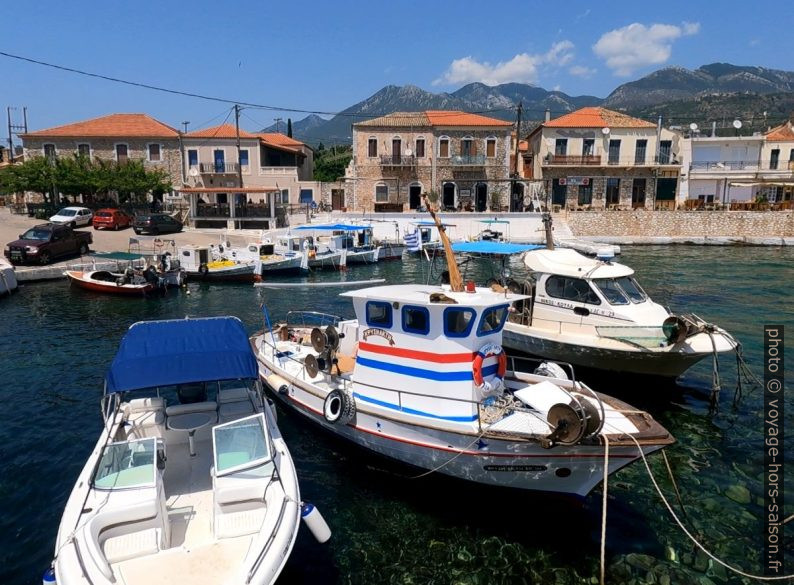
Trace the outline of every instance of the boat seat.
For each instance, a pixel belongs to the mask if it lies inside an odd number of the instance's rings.
[[[167,416],[172,416],[184,414],[205,412],[210,413],[216,411],[218,406],[216,401],[202,401],[204,402],[199,402],[187,404],[181,404],[168,406],[165,411]]]
[[[151,397],[131,400],[124,405],[124,411],[126,420],[131,427],[127,434],[137,438],[152,437],[162,437],[165,418],[165,400],[161,397]]]
[[[213,525],[216,538],[229,538],[257,532],[261,527],[265,512],[265,498],[267,487],[271,480],[274,468],[274,462],[268,462],[254,469],[246,470],[220,477],[216,477],[212,469],[214,513]]]
[[[159,553],[159,531],[155,528],[130,533],[114,537],[108,538],[103,545],[103,551],[108,563],[112,564],[138,557],[153,554]]]
[[[221,404],[244,401],[250,400],[248,387],[242,386],[240,387],[228,388],[219,390],[218,395],[218,402]]]
[[[216,520],[215,529],[215,534],[216,538],[230,538],[257,533],[260,530],[265,519],[266,509],[264,506],[256,509],[221,514]]]
[[[250,400],[246,400],[244,401],[222,403],[219,408],[219,421],[223,423],[252,414],[254,414],[254,408]]]

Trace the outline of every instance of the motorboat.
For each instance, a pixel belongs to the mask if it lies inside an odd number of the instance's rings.
[[[610,474],[640,457],[672,443],[674,439],[651,415],[593,390],[557,364],[535,362],[507,356],[502,346],[502,333],[511,305],[528,299],[526,295],[463,283],[442,228],[442,241],[451,277],[449,286],[410,284],[370,287],[341,294],[352,300],[356,318],[343,320],[335,316],[308,312],[290,312],[285,320],[272,325],[265,305],[265,330],[252,338],[263,381],[281,403],[331,432],[369,450],[420,468],[484,484],[584,496],[604,477],[604,465]],[[609,442],[610,456],[605,464],[605,441]]]
[[[15,271],[13,265],[4,258],[0,258],[0,297],[10,294],[18,289],[18,284]]]
[[[122,272],[113,272],[105,270],[90,270],[86,271],[70,270],[64,271],[64,275],[69,279],[71,285],[87,290],[109,294],[129,296],[142,296],[153,292],[159,288],[164,290],[164,286],[158,287],[158,278],[155,268],[139,271],[129,268]]]
[[[737,350],[738,343],[730,333],[692,313],[674,314],[660,304],[655,303],[640,285],[630,267],[613,261],[612,253],[604,250],[595,258],[588,257],[574,250],[550,247],[525,251],[522,260],[531,273],[530,279],[511,287],[526,294],[528,298],[518,305],[505,326],[504,346],[541,357],[595,369],[672,378],[676,377],[704,358]]]
[[[104,272],[95,270],[97,261],[108,262],[116,261],[117,265],[117,270],[108,271],[115,277],[117,282],[125,281],[124,284],[141,283],[141,277],[154,284],[156,288],[171,287],[181,287],[186,281],[186,274],[178,259],[173,256],[171,252],[166,249],[159,252],[147,255],[141,252],[92,252],[91,257],[94,264],[94,272]],[[106,275],[100,278],[107,279]]]
[[[318,225],[310,224],[297,227],[295,231],[307,231],[325,233],[330,233],[324,236],[315,236],[314,243],[315,260],[325,252],[336,252],[340,254],[339,266],[345,266],[349,264],[369,264],[379,261],[379,247],[370,240],[366,238],[367,234],[371,237],[372,231],[370,226],[336,223],[338,224],[322,224]],[[312,266],[311,258],[308,265]]]
[[[478,221],[483,226],[473,239],[478,240],[504,242],[508,242],[511,240],[510,231],[510,221],[493,218]]]
[[[190,279],[221,281],[233,281],[254,282],[261,274],[261,262],[258,257],[247,254],[238,257],[237,253],[227,253],[224,245],[207,245],[201,246],[185,245],[178,248],[179,261]]]
[[[341,250],[332,249],[327,246],[323,246],[312,235],[294,234],[289,232],[278,237],[276,241],[276,252],[280,254],[286,254],[292,252],[302,254],[305,259],[302,265],[305,269],[338,269],[342,264],[343,259]]]
[[[101,406],[105,425],[68,498],[58,531],[52,568],[44,577],[61,585],[88,584],[162,585],[175,583],[208,584],[270,584],[278,577],[294,545],[301,516],[300,490],[293,461],[277,426],[275,413],[265,397],[243,323],[233,317],[138,322],[130,326],[106,375]]]

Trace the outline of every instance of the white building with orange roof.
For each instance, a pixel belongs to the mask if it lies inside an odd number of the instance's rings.
[[[511,186],[510,175],[510,152],[512,123],[476,114],[457,111],[423,111],[419,112],[399,112],[353,124],[353,158],[348,169],[345,208],[355,211],[410,211],[422,206],[422,195],[432,191],[438,194],[441,208],[479,211],[508,209]]]
[[[681,167],[680,146],[681,137],[676,133],[651,122],[599,107],[585,107],[552,120],[548,119],[528,136],[528,149],[524,159],[524,174],[544,181],[546,194],[551,205],[566,209],[643,208],[675,208]]]

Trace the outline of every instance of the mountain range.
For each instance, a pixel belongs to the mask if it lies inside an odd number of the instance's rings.
[[[763,124],[760,113],[766,111],[769,120],[787,117],[794,107],[794,72],[751,66],[740,66],[724,63],[714,63],[691,70],[680,67],[666,67],[637,80],[622,84],[604,98],[588,95],[572,96],[560,91],[550,91],[530,84],[508,83],[492,86],[479,83],[470,83],[453,92],[432,93],[412,85],[400,86],[389,85],[327,120],[315,114],[293,122],[293,136],[310,144],[350,143],[351,125],[356,122],[398,111],[415,111],[442,109],[481,112],[499,119],[515,121],[517,103],[523,103],[522,133],[543,119],[546,108],[555,116],[583,107],[598,105],[644,117],[671,116],[682,119],[698,120],[752,116]],[[275,124],[263,131],[277,131]]]

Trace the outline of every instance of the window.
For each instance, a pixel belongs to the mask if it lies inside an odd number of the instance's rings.
[[[597,279],[593,281],[596,286],[609,303],[613,305],[627,305],[629,302],[619,285],[612,279]]]
[[[54,160],[56,157],[56,149],[54,144],[44,144],[43,147],[44,156],[50,160]]]
[[[588,184],[578,186],[578,205],[592,205],[592,181],[588,181]]]
[[[401,158],[402,150],[402,142],[400,137],[394,137],[392,140],[392,155],[393,159],[399,160]]]
[[[450,154],[449,143],[449,139],[444,137],[439,140],[439,157],[444,158],[449,158]]]
[[[369,301],[366,305],[366,321],[368,326],[374,326],[387,329],[392,327],[393,321],[392,308],[391,303],[379,301]]]
[[[593,139],[583,139],[582,156],[594,156],[594,150],[595,140]]]
[[[646,179],[642,178],[634,178],[632,186],[632,207],[644,207],[646,195]]]
[[[486,141],[486,157],[491,158],[496,158],[496,138],[488,138]]]
[[[477,331],[477,336],[483,336],[498,333],[502,328],[507,317],[508,309],[507,304],[502,306],[490,307],[484,310],[480,319]]]
[[[619,164],[620,150],[621,140],[617,139],[617,140],[609,140],[608,164]]]
[[[216,477],[220,477],[234,472],[261,466],[272,458],[270,452],[266,428],[263,414],[257,414],[251,416],[216,426],[212,428],[213,439],[214,465]]]
[[[425,335],[429,333],[430,325],[429,312],[427,308],[423,307],[405,305],[402,309],[402,327],[405,332]]]
[[[461,140],[461,155],[464,157],[471,157],[476,155],[476,145],[472,137],[466,137]]]
[[[77,145],[77,151],[78,155],[83,156],[90,157],[91,153],[91,149],[90,144],[84,143],[82,143]]]
[[[670,164],[671,160],[672,150],[672,141],[668,140],[660,141],[659,164]]]
[[[770,164],[769,166],[770,170],[774,170],[778,168],[780,152],[780,149],[772,149],[770,159]]]
[[[555,142],[555,155],[564,156],[567,154],[567,139],[558,138]]]
[[[198,166],[198,150],[194,149],[190,149],[187,151],[188,159],[188,164],[189,168]]]
[[[636,141],[635,152],[635,164],[645,164],[647,145],[647,139],[639,139]]]
[[[389,189],[387,185],[377,185],[375,193],[375,201],[381,203],[389,201]]]
[[[581,279],[558,276],[549,276],[545,285],[546,292],[550,297],[597,305],[602,303],[587,281]]]
[[[116,162],[121,163],[126,163],[128,160],[128,148],[126,144],[117,144],[115,147]]]
[[[289,203],[289,189],[282,189],[280,193],[280,203],[286,205],[290,204]]]
[[[248,149],[240,149],[240,158],[239,163],[242,169],[246,171],[249,166],[249,153]]]
[[[377,157],[377,139],[371,136],[368,140],[368,156],[371,158]]]
[[[313,200],[313,189],[300,189],[300,193],[299,195],[301,204],[310,204]]]
[[[425,138],[419,138],[416,140],[415,151],[415,156],[418,158],[425,158]]]
[[[158,162],[162,160],[161,155],[161,149],[160,144],[148,144],[148,160],[151,162]]]
[[[620,194],[620,178],[608,178],[606,184],[606,205],[614,205],[619,204]]]
[[[789,158],[789,162],[794,162],[794,149],[793,147],[790,151]]]
[[[445,309],[443,317],[444,327],[444,334],[448,337],[467,337],[471,331],[476,314],[474,310],[470,308],[454,307],[449,307]]]
[[[647,296],[643,290],[633,277],[626,276],[615,279],[621,288],[633,303],[639,303],[644,302],[647,298]]]

